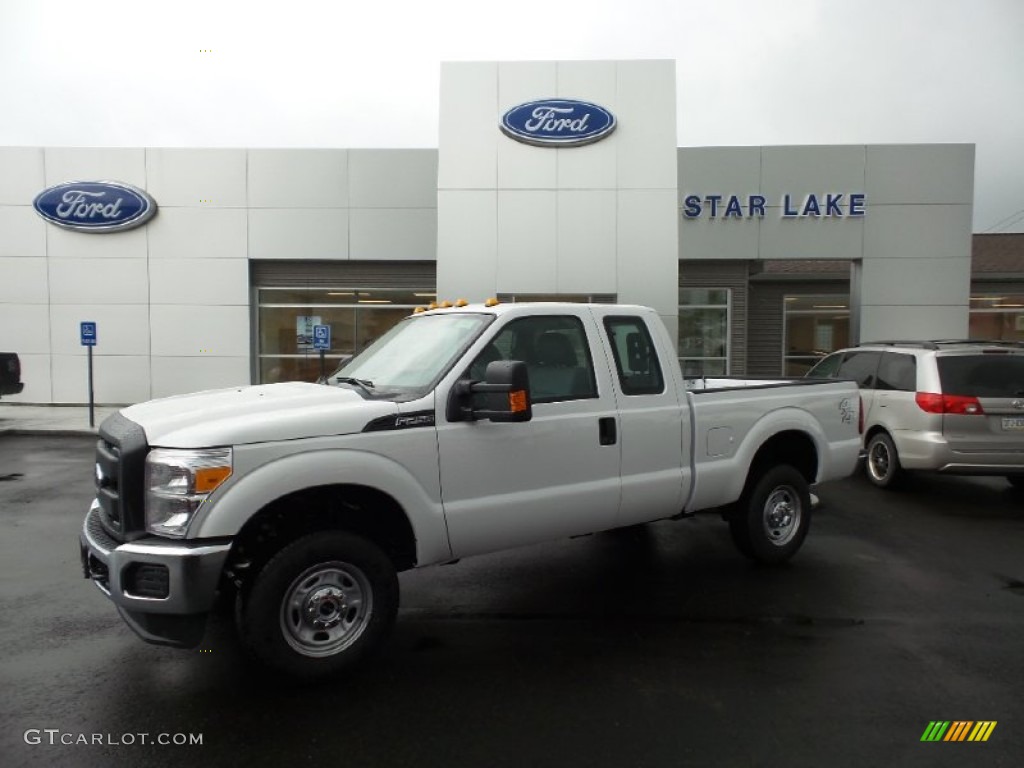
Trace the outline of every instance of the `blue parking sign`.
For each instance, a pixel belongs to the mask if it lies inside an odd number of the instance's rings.
[[[316,350],[330,350],[331,346],[331,329],[329,325],[315,325],[313,328],[313,348]]]
[[[93,322],[87,322],[83,321],[80,325],[81,346],[95,346],[97,343],[97,323]]]

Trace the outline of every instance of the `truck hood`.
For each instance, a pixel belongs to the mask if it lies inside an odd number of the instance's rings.
[[[393,402],[364,399],[357,391],[346,388],[297,382],[207,391],[155,400],[131,406],[122,411],[123,416],[143,427],[150,447],[198,448],[338,435],[359,432],[373,419],[398,413],[398,406]]]

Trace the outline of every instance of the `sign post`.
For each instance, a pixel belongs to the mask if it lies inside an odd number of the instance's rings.
[[[94,405],[93,348],[97,342],[97,322],[84,321],[80,323],[80,337],[81,345],[87,347],[88,365],[88,386],[89,408],[89,425],[91,429],[95,426]]]
[[[319,350],[320,362],[320,380],[326,380],[325,352],[331,348],[331,327],[328,325],[313,325],[313,343],[314,349]]]

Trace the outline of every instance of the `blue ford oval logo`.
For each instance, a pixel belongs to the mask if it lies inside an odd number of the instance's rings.
[[[524,103],[512,108],[503,115],[501,122],[501,130],[510,137],[521,142],[534,145],[563,147],[584,145],[601,140],[614,131],[616,124],[615,117],[607,110],[595,104],[572,99],[545,99]]]
[[[107,232],[132,228],[147,222],[156,212],[156,202],[145,192],[125,183],[109,181],[67,182],[46,189],[36,197],[33,203],[35,209],[42,218],[60,227],[84,232]]]

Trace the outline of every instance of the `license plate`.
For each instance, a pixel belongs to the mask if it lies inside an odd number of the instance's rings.
[[[1002,429],[1008,431],[1024,431],[1024,417],[1004,417],[1002,420]]]

